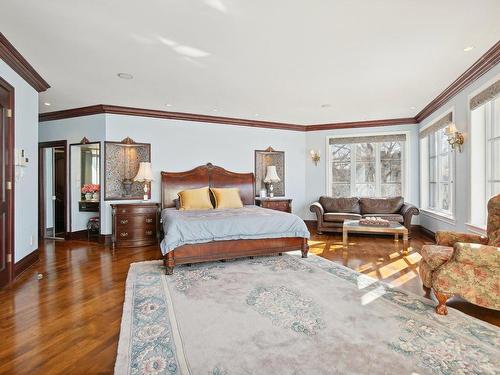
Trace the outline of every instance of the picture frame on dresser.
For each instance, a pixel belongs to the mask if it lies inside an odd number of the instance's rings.
[[[270,146],[264,150],[255,150],[254,153],[255,191],[257,198],[261,190],[267,190],[264,181],[268,165],[269,166],[275,166],[280,181],[273,183],[273,192],[275,197],[285,197],[285,152],[275,150]]]
[[[131,138],[127,137],[121,141],[104,141],[104,201],[131,200],[142,200],[144,195],[144,182],[132,181],[138,171],[140,162],[151,162],[151,143],[140,143],[133,141]],[[123,181],[128,180],[130,192],[128,194]],[[151,199],[151,192],[150,188],[148,194]]]

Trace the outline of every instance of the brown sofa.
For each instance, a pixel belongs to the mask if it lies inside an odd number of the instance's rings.
[[[346,198],[334,198],[326,196],[321,196],[318,202],[314,202],[310,207],[310,211],[315,213],[317,217],[317,230],[319,235],[323,232],[342,232],[342,228],[344,220],[358,220],[364,217],[371,216],[375,216],[402,223],[408,230],[409,238],[411,235],[411,224],[412,216],[420,214],[418,208],[411,204],[405,203],[403,197],[377,198],[360,198],[356,197]]]

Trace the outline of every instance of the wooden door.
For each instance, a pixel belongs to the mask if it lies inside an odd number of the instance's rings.
[[[12,109],[13,89],[0,79],[0,288],[10,282],[11,278],[12,240],[12,192],[13,185],[12,176],[12,163],[11,159],[13,143],[12,141],[13,123],[11,122],[13,107]]]

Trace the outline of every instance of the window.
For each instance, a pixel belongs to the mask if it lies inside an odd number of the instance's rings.
[[[396,196],[403,195],[404,188],[403,179],[404,152],[406,140],[406,134],[389,135],[366,137],[329,138],[329,176],[328,191],[331,196],[338,197],[361,196]]]
[[[471,114],[471,130],[470,134],[471,152],[470,158],[471,168],[471,189],[470,222],[474,227],[486,228],[487,212],[486,205],[490,197],[500,193],[500,81],[498,81],[472,98],[470,102]]]
[[[421,131],[420,135],[421,179],[421,206],[425,209],[444,216],[453,216],[453,152],[448,142],[445,132],[445,127],[452,122],[452,113],[450,112],[443,116],[437,121]]]

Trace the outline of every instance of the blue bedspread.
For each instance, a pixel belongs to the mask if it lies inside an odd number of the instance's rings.
[[[310,234],[303,220],[293,214],[252,206],[246,206],[242,208],[186,211],[169,208],[162,210],[162,219],[165,236],[160,245],[163,255],[176,248],[183,245],[225,240],[274,238],[285,237],[296,237],[309,238]]]

